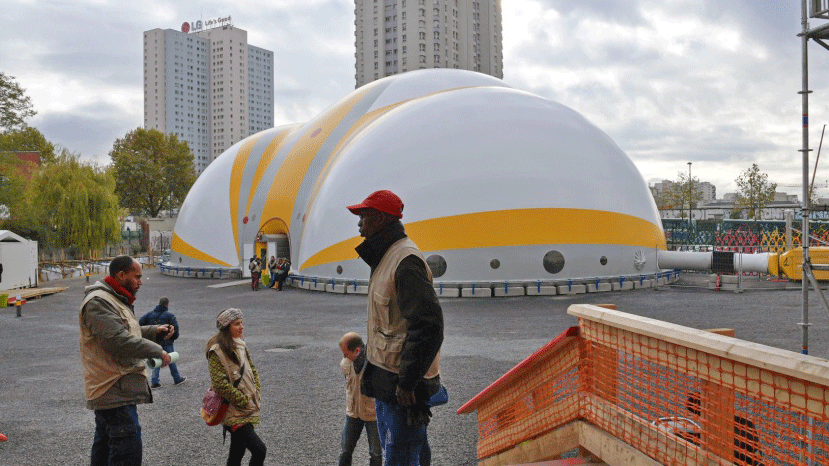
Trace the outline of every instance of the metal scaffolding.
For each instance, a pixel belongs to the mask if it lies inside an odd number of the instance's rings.
[[[799,35],[802,47],[802,88],[800,92],[802,100],[802,150],[802,218],[803,258],[802,301],[802,320],[800,324],[802,329],[802,354],[808,354],[808,348],[809,312],[808,308],[809,298],[809,285],[813,286],[821,299],[821,303],[829,313],[829,305],[823,295],[811,270],[829,270],[829,265],[823,264],[811,264],[809,256],[809,216],[811,209],[810,203],[809,168],[809,126],[808,115],[809,95],[812,91],[808,88],[808,41],[811,39],[829,51],[829,45],[823,41],[829,39],[829,22],[810,29],[809,18],[829,20],[829,0],[810,0],[802,0],[802,31]]]

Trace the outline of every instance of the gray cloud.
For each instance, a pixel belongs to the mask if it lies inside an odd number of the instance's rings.
[[[673,179],[693,161],[695,177],[717,183],[720,194],[734,189],[733,179],[755,162],[775,181],[794,184],[800,177],[800,38],[800,3],[771,0],[676,0],[514,0],[502,1],[505,45],[504,68],[506,83],[572,107],[607,133],[632,158],[646,179]],[[0,56],[15,58],[3,61],[0,70],[14,76],[27,91],[39,113],[30,123],[52,140],[86,156],[106,156],[115,139],[142,124],[142,32],[155,28],[179,28],[182,22],[232,15],[235,26],[247,30],[249,43],[275,52],[275,124],[307,121],[354,89],[353,2],[349,0],[250,0],[240,9],[238,2],[149,0],[137,3],[109,1],[35,2],[12,0],[3,6],[6,21],[0,35]],[[829,120],[829,50],[810,44],[811,134],[813,149],[817,149],[822,125]],[[829,172],[829,168],[818,168],[818,179]]]

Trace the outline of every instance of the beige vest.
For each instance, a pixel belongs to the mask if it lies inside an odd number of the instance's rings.
[[[252,417],[260,415],[260,395],[256,387],[253,371],[247,356],[245,344],[239,344],[236,349],[240,361],[246,366],[242,379],[236,387],[250,398],[248,405],[244,407],[240,407],[230,404],[225,418],[222,424],[229,425],[234,425],[234,420]],[[207,352],[215,352],[219,358],[228,375],[231,384],[235,383],[239,378],[242,367],[226,357],[221,348],[218,344],[214,344]]]
[[[374,365],[399,375],[402,355],[402,348],[407,335],[408,321],[404,319],[398,305],[394,275],[401,261],[408,256],[414,254],[426,263],[416,245],[408,238],[403,238],[391,245],[375,269],[370,279],[368,291],[368,318],[366,352],[368,360]],[[424,377],[431,378],[439,375],[439,365],[440,353],[438,353]],[[433,277],[427,264],[426,269],[430,282]]]
[[[145,369],[145,360],[138,358],[132,359],[130,364],[124,365],[118,361],[107,351],[102,348],[83,321],[83,307],[93,298],[103,299],[117,311],[131,335],[142,338],[141,328],[133,313],[127,305],[108,292],[99,289],[91,291],[82,302],[79,314],[80,338],[80,354],[84,372],[85,395],[87,400],[94,400],[105,393],[123,376],[130,373],[142,374],[146,376]]]
[[[363,371],[359,375],[355,372],[353,362],[346,358],[342,358],[340,365],[346,380],[346,384],[345,388],[346,394],[346,413],[349,417],[359,419],[365,421],[375,421],[376,419],[374,399],[361,394],[360,388]]]

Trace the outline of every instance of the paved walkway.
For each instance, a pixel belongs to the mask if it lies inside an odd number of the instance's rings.
[[[234,306],[245,310],[245,336],[263,384],[263,423],[257,430],[269,448],[267,465],[335,465],[344,413],[344,388],[338,365],[341,355],[336,345],[341,334],[350,330],[365,334],[365,296],[326,294],[288,288],[282,292],[266,289],[254,292],[245,286],[209,287],[230,282],[169,277],[149,268],[136,302],[138,316],[153,308],[161,296],[168,296],[182,328],[176,349],[181,355],[179,369],[188,379],[184,385],[174,387],[168,371],[162,370],[162,388],[154,391],[155,403],[138,407],[144,441],[144,464],[156,466],[223,464],[227,453],[219,428],[205,426],[198,414],[201,398],[209,383],[204,355],[206,341],[215,331],[213,320],[222,308]],[[704,275],[683,275],[678,285],[653,289],[573,296],[442,300],[447,330],[442,356],[443,379],[450,392],[450,404],[436,409],[429,431],[435,465],[474,465],[477,428],[474,415],[456,415],[457,408],[547,341],[577,322],[565,312],[572,303],[616,303],[619,310],[697,328],[735,327],[737,337],[790,350],[800,349],[800,292],[753,277],[747,277],[745,294],[708,291]],[[0,431],[9,437],[9,443],[0,444],[0,465],[86,465],[94,428],[93,415],[84,406],[78,350],[77,309],[83,295],[84,279],[43,284],[68,286],[67,291],[28,302],[23,309],[23,317],[17,319],[13,308],[0,309],[0,344],[3,350],[0,377]],[[829,318],[812,296],[811,355],[826,355],[829,348]],[[367,445],[361,441],[354,464],[368,464]]]

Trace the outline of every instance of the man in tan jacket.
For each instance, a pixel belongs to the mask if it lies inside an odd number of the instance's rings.
[[[340,365],[346,381],[346,419],[341,438],[341,453],[339,459],[339,466],[351,466],[353,452],[364,428],[366,432],[369,446],[370,466],[382,466],[382,455],[375,414],[374,399],[361,394],[360,387],[364,367],[366,363],[365,346],[362,339],[357,333],[350,332],[343,335],[339,341],[339,345],[343,355]]]
[[[361,236],[366,238],[355,250],[371,269],[368,290],[366,352],[367,360],[361,385],[362,393],[374,398],[379,433],[386,466],[430,465],[430,451],[427,435],[427,428],[431,415],[429,400],[440,389],[440,350],[444,336],[443,314],[432,284],[432,274],[422,254],[413,241],[409,239],[401,222],[403,207],[401,199],[391,191],[381,190],[371,194],[362,203],[346,207],[354,214],[359,216],[358,228]]]
[[[135,316],[132,304],[141,285],[142,270],[140,264],[128,256],[118,256],[109,264],[109,276],[86,288],[86,295],[81,305],[79,316],[81,361],[84,371],[84,384],[87,407],[94,410],[96,427],[91,454],[91,465],[140,465],[142,461],[142,439],[136,404],[152,402],[152,393],[146,376],[145,363],[146,358],[160,358],[164,367],[172,361],[170,357],[155,340],[171,337],[176,328],[168,324],[140,326]]]

